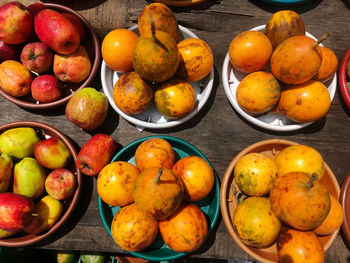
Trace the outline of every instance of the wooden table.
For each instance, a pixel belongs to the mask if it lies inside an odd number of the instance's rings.
[[[172,8],[179,23],[192,31],[209,44],[214,54],[215,78],[213,90],[208,102],[198,115],[183,125],[174,128],[162,130],[145,130],[141,132],[122,118],[110,107],[107,119],[102,126],[92,132],[80,131],[79,127],[68,121],[64,114],[64,107],[51,110],[28,110],[20,108],[1,97],[0,99],[1,125],[11,121],[34,120],[49,124],[59,129],[75,143],[78,150],[94,134],[101,132],[110,134],[122,147],[136,139],[149,135],[164,134],[178,137],[188,141],[202,151],[214,166],[221,179],[228,164],[239,151],[251,144],[264,139],[281,138],[312,146],[320,152],[335,174],[341,184],[350,168],[350,129],[349,112],[338,89],[329,112],[326,117],[301,130],[284,133],[279,133],[261,129],[247,122],[236,113],[225,95],[221,79],[222,65],[230,43],[238,33],[266,23],[271,14],[284,8],[266,4],[258,0],[207,0],[205,3],[191,8]],[[53,236],[34,246],[49,249],[62,249],[123,252],[106,233],[99,216],[97,203],[96,178],[84,176],[83,192],[77,209],[65,227]],[[334,34],[323,43],[335,52],[339,62],[350,45],[350,10],[345,0],[332,0],[316,1],[310,0],[311,3],[289,8],[300,13],[308,31],[317,37],[330,30]],[[117,28],[127,28],[137,23],[138,16],[147,3],[143,0],[67,0],[65,3],[85,16],[96,30],[101,40],[110,31]],[[251,259],[235,244],[226,230],[223,220],[219,219],[216,229],[205,244],[193,257],[203,257],[227,259]],[[350,262],[350,253],[341,232],[332,246],[326,253],[326,262]],[[95,89],[102,90],[99,73],[92,85]],[[38,1],[32,0],[21,0],[25,5]],[[10,0],[2,0],[1,4]]]

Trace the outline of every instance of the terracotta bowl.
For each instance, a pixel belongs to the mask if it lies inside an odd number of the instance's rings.
[[[269,247],[261,249],[246,245],[240,240],[233,227],[232,222],[232,217],[237,205],[235,201],[234,191],[238,191],[238,186],[235,184],[233,172],[236,164],[240,158],[249,153],[256,152],[265,154],[273,159],[280,151],[289,146],[299,144],[291,141],[275,139],[264,140],[251,145],[241,151],[230,163],[224,175],[221,187],[220,196],[221,213],[226,227],[236,244],[250,256],[260,262],[267,263],[278,262],[277,250],[275,243]],[[338,198],[339,196],[340,190],[338,182],[335,176],[327,164],[325,162],[325,173],[321,180],[328,190],[330,194]],[[339,230],[336,230],[332,235],[320,237],[320,239],[325,251],[330,247],[337,235]]]
[[[343,58],[340,64],[339,69],[338,76],[339,80],[339,84],[342,95],[348,107],[349,109],[350,107],[350,92],[346,85],[350,80],[347,75],[346,73],[346,69],[348,61],[350,57],[350,49],[348,49]]]
[[[74,210],[77,204],[80,195],[81,189],[81,182],[82,180],[80,171],[75,167],[75,161],[77,157],[77,153],[72,143],[68,139],[68,138],[59,131],[51,126],[43,123],[31,121],[19,121],[5,124],[0,126],[0,135],[7,130],[18,127],[30,127],[34,129],[37,133],[41,139],[48,138],[54,136],[60,139],[67,146],[73,157],[69,164],[66,168],[76,175],[77,181],[77,185],[76,190],[72,197],[66,200],[62,201],[64,209],[60,218],[48,231],[43,232],[39,234],[34,234],[18,233],[16,236],[0,239],[0,246],[13,247],[19,247],[28,245],[33,244],[51,235],[61,227],[67,220]]]
[[[4,91],[0,87],[0,94],[4,97],[9,101],[19,106],[24,108],[37,109],[44,109],[53,108],[62,105],[66,104],[72,96],[74,92],[87,86],[91,83],[95,76],[101,62],[100,45],[97,34],[93,28],[87,20],[81,15],[77,12],[70,8],[62,5],[51,3],[42,3],[48,8],[53,9],[59,12],[64,12],[69,13],[78,17],[83,23],[85,28],[86,34],[86,39],[82,44],[86,49],[88,51],[90,60],[92,65],[91,71],[87,79],[80,83],[63,83],[65,92],[63,97],[56,101],[48,103],[39,103],[33,99],[30,93],[25,96],[17,98],[10,95]]]
[[[343,208],[344,218],[343,224],[342,225],[342,229],[346,238],[348,243],[350,244],[350,173],[349,171],[347,175],[341,186],[340,198],[339,198]]]

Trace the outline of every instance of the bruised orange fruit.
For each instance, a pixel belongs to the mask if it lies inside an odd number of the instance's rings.
[[[269,61],[272,53],[272,46],[270,41],[265,34],[258,31],[246,31],[239,34],[234,38],[230,44],[229,49],[229,55],[230,61],[232,65],[235,69],[244,73],[251,73],[255,71],[261,70],[265,68]]]
[[[295,12],[291,10],[282,10],[273,14],[268,21],[265,27],[265,33],[270,40],[273,48],[275,49],[280,43],[289,38],[293,36],[300,35],[305,35],[305,26],[300,16]]]
[[[196,205],[192,203],[188,203],[184,202],[173,214],[168,217],[159,221],[159,229],[162,237],[165,243],[172,249],[177,252],[192,252],[198,249],[202,245],[206,238],[208,231],[208,227],[206,219],[203,213]]]
[[[239,84],[236,90],[236,94],[237,102],[241,108],[251,113],[256,114],[260,114],[264,113],[268,111],[276,105],[280,97],[281,90],[278,82],[272,74],[268,72],[261,71],[257,71],[245,76]]]
[[[304,122],[312,122],[317,120],[321,118],[326,115],[330,108],[331,104],[331,100],[329,92],[326,86],[323,83],[313,80],[308,81],[308,82],[290,87],[286,90],[282,91],[280,99],[278,105],[278,110],[281,114],[294,121],[303,123]]]
[[[323,159],[320,153],[315,149],[309,146],[305,145],[293,145],[285,148],[278,153],[274,160],[277,167],[278,176],[282,176],[288,173],[293,172],[305,172],[310,176],[314,174],[316,175],[318,179],[321,179],[324,174],[325,168]]]
[[[135,163],[139,170],[142,171],[148,168],[155,167],[161,167],[170,169],[173,167],[175,159],[175,153],[171,145],[165,140],[161,138],[150,138],[140,144],[136,150],[135,155]]]
[[[319,52],[321,56],[321,65],[317,73],[314,77],[313,79],[321,81],[326,81],[330,79],[334,75],[337,70],[338,66],[338,60],[336,56],[333,51],[328,48],[323,46],[319,46]]]
[[[108,66],[112,69],[118,72],[123,72],[121,73],[127,72],[133,69],[132,59],[132,55],[135,44],[139,37],[137,34],[130,30],[126,29],[116,29],[109,32],[104,38],[102,42],[101,51],[103,59]]]
[[[233,217],[233,226],[238,236],[242,242],[248,245],[260,248],[268,246],[272,244],[277,238],[280,232],[282,224],[278,218],[272,213],[270,199],[263,197],[248,197],[239,204],[234,212]]]
[[[209,164],[203,158],[196,156],[189,156],[182,158],[176,162],[172,169],[173,172],[180,177],[183,183],[184,187],[185,199],[189,201],[195,202],[200,200],[207,196],[210,192],[214,184],[214,174],[213,170]]]
[[[157,235],[159,227],[158,226],[158,221],[146,216],[139,212],[135,204],[134,203],[120,209],[113,218],[111,226],[111,233],[114,240],[120,247],[126,250],[131,251],[139,251],[149,246],[153,242]]]
[[[273,184],[277,177],[277,169],[276,165],[272,159],[261,153],[250,153],[245,155],[237,161],[234,170],[234,175],[235,181],[241,191],[247,195],[252,196],[262,196],[268,194],[272,188]]]
[[[189,38],[182,41],[178,44],[178,47],[180,55],[180,59],[179,66],[177,70],[176,75],[188,81],[197,81],[203,78],[209,74],[213,66],[213,55],[211,50],[208,44],[204,41],[200,39],[196,38]]]
[[[97,179],[97,191],[101,199],[106,203],[112,206],[123,206],[129,204],[133,202],[133,193],[134,183],[140,172],[138,168],[131,164],[123,161],[117,161],[109,164],[104,167],[100,172]]]
[[[115,85],[113,91],[113,98],[116,105],[120,110],[126,114],[137,114],[141,113],[147,109],[151,103],[153,99],[154,93],[152,88],[135,72],[131,71],[123,74],[118,80]]]
[[[172,77],[169,81],[163,83],[155,92],[154,98],[156,106],[159,112],[164,116],[170,119],[178,119],[183,117],[187,115],[193,111],[196,103],[196,95],[194,90],[190,83],[182,79],[176,77]]]

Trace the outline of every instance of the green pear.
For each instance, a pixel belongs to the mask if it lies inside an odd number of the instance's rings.
[[[0,229],[0,239],[4,238],[9,237],[17,233],[17,231],[9,231]]]
[[[9,186],[12,173],[13,162],[11,158],[8,154],[4,153],[1,153],[0,158],[0,193],[3,192],[7,191],[8,187]]]
[[[37,198],[44,192],[45,188],[46,173],[44,169],[34,158],[30,157],[25,157],[19,162],[15,164],[14,169],[14,177],[13,192],[19,194],[26,196],[33,199]]]
[[[61,251],[57,252],[57,263],[72,263],[76,261],[77,256],[75,252],[70,252]]]
[[[34,151],[34,147],[40,140],[37,134],[33,128],[27,127],[20,127],[14,128],[8,130],[4,132],[0,135],[0,152],[9,154],[9,155],[17,160],[21,159],[25,157],[33,156]]]

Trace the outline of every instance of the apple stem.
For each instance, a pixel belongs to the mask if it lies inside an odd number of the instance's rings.
[[[33,213],[31,215],[34,217],[36,217],[40,214],[36,213]]]
[[[314,182],[315,182],[317,178],[317,174],[315,173],[314,172],[311,176],[309,181],[306,185],[307,188],[312,188],[314,184]]]
[[[160,180],[161,182],[160,178],[162,174],[163,170],[163,168],[159,168],[155,181],[157,185],[160,184]]]

